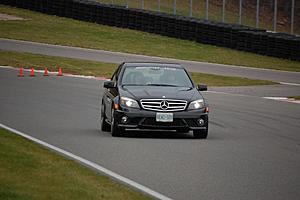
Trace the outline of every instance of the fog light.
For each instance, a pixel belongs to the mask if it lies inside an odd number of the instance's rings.
[[[203,126],[204,124],[204,120],[200,118],[199,120],[198,118],[198,122],[199,126]]]
[[[121,123],[127,123],[128,119],[128,117],[127,116],[123,116],[121,119]]]

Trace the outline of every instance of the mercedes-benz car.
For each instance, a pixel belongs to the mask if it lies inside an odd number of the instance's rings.
[[[200,92],[207,90],[207,85],[195,85],[188,72],[180,64],[160,63],[125,62],[121,64],[116,70],[112,76],[110,81],[105,81],[101,107],[101,127],[102,131],[111,131],[112,136],[122,136],[125,131],[134,130],[171,130],[179,132],[186,132],[193,131],[194,138],[207,138],[208,132],[208,105]]]

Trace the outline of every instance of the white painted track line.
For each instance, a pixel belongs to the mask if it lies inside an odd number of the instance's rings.
[[[285,85],[298,86],[300,86],[300,84],[296,83],[280,82],[279,81],[280,84]]]
[[[278,101],[287,102],[300,104],[300,101],[293,98],[283,97],[262,97],[265,99],[275,100]]]
[[[100,172],[101,173],[106,175],[120,182],[133,188],[154,198],[164,200],[170,200],[172,199],[168,197],[142,185],[134,181],[120,175],[97,164],[64,150],[52,145],[40,140],[21,132],[17,130],[0,123],[0,127],[12,132],[29,140],[39,144],[47,148],[55,151],[66,156],[67,157],[79,162]]]

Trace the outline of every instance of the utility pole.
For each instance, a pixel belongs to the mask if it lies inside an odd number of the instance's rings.
[[[295,0],[292,0],[291,11],[291,34],[294,34],[294,14],[295,4]]]
[[[259,6],[260,2],[261,1],[257,0],[256,11],[256,28],[259,28]]]
[[[239,0],[239,24],[242,24],[242,12],[243,0]]]
[[[160,0],[158,0],[158,12],[160,12]]]
[[[176,0],[173,0],[173,14],[176,15]]]
[[[144,9],[144,0],[141,0],[141,9]]]
[[[222,11],[222,21],[224,24],[225,20],[225,16],[226,4],[226,0],[223,0]]]
[[[205,19],[208,20],[209,16],[208,9],[209,11],[209,0],[206,0],[206,4],[205,15],[206,15]]]
[[[189,3],[189,17],[192,17],[193,13],[192,15],[193,9],[193,0],[190,0]]]
[[[273,26],[273,31],[276,32],[277,28],[277,0],[274,0],[274,11]]]

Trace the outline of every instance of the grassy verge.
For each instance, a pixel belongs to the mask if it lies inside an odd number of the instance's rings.
[[[16,67],[20,67],[29,68],[33,67],[36,69],[43,69],[47,66],[50,71],[57,71],[58,66],[62,67],[64,72],[75,74],[88,75],[110,77],[114,71],[117,66],[116,64],[88,61],[76,59],[65,58],[57,57],[26,53],[22,53],[6,51],[0,51],[0,65],[6,65]],[[275,84],[274,82],[262,80],[256,80],[244,78],[224,76],[213,75],[209,74],[195,73],[191,73],[194,81],[198,83],[204,83],[210,86],[235,86],[258,85],[262,85]]]
[[[62,67],[64,73],[68,73],[84,75],[111,77],[112,74],[117,66],[116,64],[91,61],[76,59],[58,57],[41,55],[38,54],[22,53],[7,51],[0,51],[0,65],[4,65],[16,67],[20,67],[29,68],[33,67],[37,69],[43,70],[46,66],[50,71],[57,71],[58,67]]]
[[[260,80],[244,78],[239,77],[225,76],[215,75],[211,74],[195,73],[191,73],[193,80],[197,83],[203,83],[208,85],[209,86],[243,86],[266,85],[277,84],[277,83],[265,80]]]
[[[300,96],[290,96],[292,97],[288,97],[291,99],[300,100]]]
[[[27,10],[0,5],[0,13],[5,13],[19,16],[28,20],[22,21],[0,21],[0,37],[7,38],[25,40],[48,43],[107,50],[140,54],[199,61],[204,61],[216,63],[237,65],[281,70],[296,71],[300,71],[300,63],[293,61],[249,53],[216,46],[200,44],[194,42],[171,38],[158,35],[120,28],[106,26],[53,16],[38,13]]]
[[[124,199],[150,199],[134,191],[111,180],[107,177],[100,175],[93,171],[75,162],[62,157],[38,145],[0,128],[0,199],[10,199],[19,200],[36,199],[40,200],[47,199],[103,199],[107,200]]]

